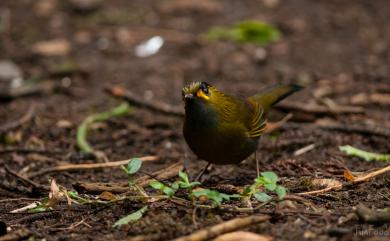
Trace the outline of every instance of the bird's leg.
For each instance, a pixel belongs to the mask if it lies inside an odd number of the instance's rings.
[[[211,164],[209,161],[207,164],[201,171],[197,176],[194,181],[199,181],[200,179]]]
[[[184,155],[183,168],[183,172],[189,172],[189,163],[187,150],[186,149]]]
[[[255,152],[256,168],[257,178],[259,175],[259,162],[257,158],[257,149]]]

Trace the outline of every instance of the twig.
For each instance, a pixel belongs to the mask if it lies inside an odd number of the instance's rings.
[[[307,104],[308,103],[294,102],[284,102],[279,104],[275,107],[283,109],[292,110],[297,110],[309,113],[318,114],[355,114],[364,113],[365,109],[361,107],[357,106],[337,105],[330,107],[319,105],[313,103]]]
[[[104,168],[115,167],[123,165],[125,165],[130,161],[128,160],[122,160],[120,161],[109,162],[101,163],[79,164],[71,164],[61,165],[44,169],[34,173],[28,174],[27,177],[30,178],[39,176],[52,172],[56,172],[69,171],[76,170],[95,169]],[[159,159],[159,157],[157,156],[146,156],[138,158],[143,161],[155,161]]]
[[[308,145],[304,147],[299,149],[294,152],[294,156],[298,156],[310,151],[314,149],[316,146],[315,144],[311,144],[309,145]]]
[[[129,191],[128,183],[75,183],[73,185],[76,190],[80,192],[95,193],[101,193],[104,191],[115,193],[124,193]],[[151,174],[152,178],[148,176],[144,176],[137,179],[135,181],[139,186],[144,187],[148,186],[150,181],[154,179],[161,181],[166,180],[175,176],[183,169],[182,162],[180,161],[164,169],[155,172]]]
[[[45,81],[38,83],[34,84],[24,85],[20,87],[9,90],[0,90],[0,102],[5,100],[6,101],[21,97],[37,95],[43,95],[48,94],[54,91],[56,87],[56,84],[52,81]]]
[[[210,239],[222,234],[245,228],[246,227],[257,223],[264,222],[270,219],[270,216],[266,215],[255,215],[241,218],[237,218],[218,224],[214,226],[199,230],[187,236],[179,237],[173,241],[201,241]]]
[[[318,195],[331,191],[336,190],[340,190],[346,187],[347,187],[359,184],[375,177],[386,173],[390,171],[390,165],[375,171],[370,172],[362,176],[356,178],[349,183],[344,184],[340,183],[338,183],[332,186],[322,189],[313,191],[297,193],[294,195]]]
[[[49,190],[49,188],[45,186],[34,182],[28,178],[22,176],[15,172],[11,170],[6,166],[4,166],[4,167],[7,172],[8,173],[25,183],[26,183],[32,186],[35,190],[36,191],[40,192]]]
[[[18,120],[10,122],[0,126],[0,135],[1,135],[18,127],[31,120],[34,116],[35,112],[35,108],[36,108],[34,104],[32,104],[29,108],[27,112]]]
[[[13,224],[24,223],[31,223],[37,220],[48,218],[48,217],[55,218],[59,216],[60,216],[61,212],[56,210],[52,211],[50,211],[38,213],[34,213],[28,214],[28,215],[12,221]]]
[[[26,238],[32,234],[33,233],[29,230],[25,228],[22,228],[18,229],[5,235],[0,237],[0,241],[13,241],[22,240]]]
[[[118,86],[108,86],[105,88],[108,93],[116,97],[118,97],[126,100],[132,104],[136,106],[142,107],[153,111],[168,115],[178,116],[180,117],[184,116],[184,112],[182,107],[170,105],[166,103],[152,101],[150,100],[146,100],[143,98],[130,91]]]
[[[268,122],[267,125],[267,129],[266,127],[265,133],[270,133],[276,130],[277,129],[278,129],[282,126],[287,123],[287,121],[291,119],[294,116],[292,115],[294,114],[290,113],[288,114],[281,120],[277,122],[272,123]]]

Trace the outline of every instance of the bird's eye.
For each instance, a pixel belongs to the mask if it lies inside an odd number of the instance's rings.
[[[202,91],[206,94],[209,94],[209,91],[207,86],[202,84],[200,87]]]

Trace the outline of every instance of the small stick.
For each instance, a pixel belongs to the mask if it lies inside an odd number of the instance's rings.
[[[29,108],[27,112],[18,120],[10,122],[0,126],[0,135],[1,135],[11,130],[15,129],[20,126],[29,121],[34,117],[35,111],[35,106],[33,103]]]
[[[58,172],[76,170],[95,169],[104,168],[115,167],[123,165],[126,165],[129,161],[129,159],[126,160],[117,161],[111,162],[100,163],[82,164],[71,164],[61,165],[44,169],[40,171],[27,175],[29,179],[30,178],[43,175],[44,174],[52,172]],[[138,158],[143,161],[155,161],[159,159],[159,157],[157,156],[146,156]]]
[[[295,151],[294,154],[294,156],[298,156],[303,154],[312,150],[316,147],[315,144],[312,144],[308,145]]]
[[[257,223],[264,222],[270,219],[270,216],[266,215],[254,215],[252,216],[237,218],[203,229],[197,231],[187,236],[180,237],[172,241],[199,241],[208,240],[222,234],[242,229],[246,227]]]
[[[8,173],[25,183],[29,184],[30,185],[37,190],[49,190],[49,188],[45,186],[34,182],[28,178],[22,176],[15,172],[11,170],[6,166],[4,166],[4,167],[7,172]]]
[[[281,120],[277,122],[271,123],[268,122],[267,125],[267,129],[266,127],[265,133],[270,133],[276,130],[277,129],[278,129],[285,124],[289,120],[294,116],[292,115],[294,114],[290,113],[288,114]]]
[[[113,193],[123,193],[129,191],[128,183],[76,183],[72,186],[77,190],[81,192],[94,193],[102,193],[103,191],[107,191]],[[164,169],[155,172],[149,175],[154,177],[145,176],[141,177],[135,180],[136,183],[142,187],[148,186],[150,181],[154,179],[161,181],[166,180],[175,176],[180,172],[183,168],[181,161],[180,161]]]
[[[352,181],[350,183],[342,184],[343,183],[338,184],[322,189],[313,191],[297,193],[294,195],[301,195],[299,196],[306,195],[317,195],[325,193],[330,191],[343,189],[343,188],[359,184],[377,176],[384,174],[390,171],[390,165],[375,171],[370,172],[362,176],[356,178]]]
[[[184,112],[182,107],[178,106],[174,106],[166,103],[152,101],[150,100],[146,100],[143,98],[130,91],[118,86],[108,86],[105,88],[108,93],[116,97],[118,97],[126,100],[132,104],[136,106],[142,107],[150,110],[158,112],[163,114],[177,116],[181,117],[184,116]]]

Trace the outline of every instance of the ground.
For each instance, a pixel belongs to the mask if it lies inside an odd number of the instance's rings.
[[[112,229],[113,222],[145,205],[140,201],[123,201],[108,205],[68,205],[62,202],[44,214],[9,213],[44,197],[49,193],[31,190],[31,185],[22,182],[4,169],[27,174],[63,163],[92,163],[97,161],[90,156],[81,154],[76,147],[76,128],[87,116],[116,107],[122,101],[103,91],[107,85],[118,85],[152,102],[181,106],[181,88],[188,82],[202,80],[210,82],[224,92],[245,96],[253,95],[264,87],[277,83],[299,83],[307,87],[272,110],[270,121],[278,121],[288,113],[294,113],[289,122],[271,134],[263,137],[258,148],[261,170],[276,172],[291,194],[309,190],[306,182],[315,178],[328,178],[344,181],[343,172],[348,169],[355,173],[383,167],[384,162],[366,162],[361,159],[344,155],[337,149],[341,145],[350,145],[378,153],[389,153],[390,105],[388,99],[390,92],[390,30],[387,19],[390,14],[389,1],[308,0],[282,1],[275,0],[221,1],[202,0],[198,2],[137,0],[92,1],[92,7],[82,7],[75,1],[39,0],[2,0],[0,4],[0,59],[12,61],[21,69],[25,81],[40,86],[55,86],[29,95],[17,95],[0,99],[0,128],[14,123],[34,107],[33,116],[27,122],[0,133],[2,140],[0,147],[0,205],[0,220],[13,230],[23,227],[28,228],[36,239],[57,240],[121,240],[140,235],[155,234],[154,239],[169,240],[226,220],[251,214],[217,209],[204,209],[178,205],[169,201],[155,202],[137,223]],[[387,240],[390,230],[387,224],[374,226],[360,222],[353,215],[355,205],[362,204],[373,209],[382,209],[390,206],[389,195],[389,175],[384,175],[357,186],[316,196],[306,197],[310,205],[295,201],[274,202],[257,209],[254,213],[271,215],[271,221],[249,226],[245,230],[270,235],[276,240]],[[182,117],[163,114],[144,108],[133,107],[130,114],[94,126],[87,138],[94,148],[103,152],[112,161],[156,154],[160,160],[145,163],[141,170],[148,172],[159,170],[185,158],[190,160],[190,173],[196,173],[205,164],[188,152],[181,131]],[[227,26],[246,19],[262,20],[274,25],[281,31],[283,37],[277,42],[266,46],[207,40],[204,35],[212,26]],[[47,186],[52,178],[70,191],[76,182],[126,182],[126,176],[120,168],[101,169],[50,173],[31,177],[32,182]],[[239,166],[216,166],[206,174],[203,187],[209,188],[224,184],[240,187],[251,184],[256,175],[254,159],[250,158]],[[156,35],[162,36],[166,42],[157,54],[146,58],[136,57],[134,50],[136,44]],[[40,49],[37,43],[50,40],[58,40],[54,50]],[[349,126],[363,128],[368,126],[380,128],[376,133],[350,130]],[[310,144],[315,144],[315,149],[295,157],[295,151]],[[353,106],[352,111],[333,112],[328,106]],[[313,105],[325,107],[325,111],[304,110]],[[337,130],[323,127],[331,123],[344,127]],[[362,236],[359,230],[378,230]],[[5,92],[6,82],[0,82],[1,93]],[[301,103],[297,108],[291,108],[288,103]]]

